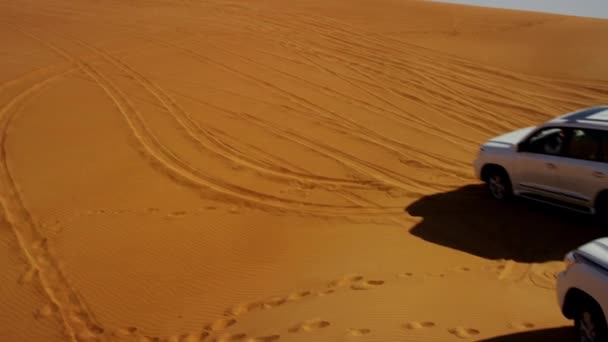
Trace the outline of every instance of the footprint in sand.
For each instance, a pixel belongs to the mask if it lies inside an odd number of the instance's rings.
[[[248,304],[242,304],[228,309],[224,311],[224,316],[233,317],[237,317],[245,314],[251,311],[251,306]]]
[[[563,262],[548,262],[543,264],[532,264],[528,272],[528,277],[533,284],[538,287],[552,290],[556,288],[556,283],[557,273],[563,270]]]
[[[410,278],[414,276],[415,275],[411,272],[405,272],[397,274],[397,277],[400,278]]]
[[[445,278],[446,276],[446,274],[444,273],[430,273],[426,274],[428,277],[437,278]]]
[[[335,289],[325,289],[327,290],[323,290],[318,293],[319,296],[323,296],[331,294],[335,292]]]
[[[354,290],[369,290],[384,284],[385,282],[382,280],[369,280],[367,281],[358,283],[351,285],[351,289]]]
[[[174,219],[183,217],[187,215],[187,212],[185,211],[174,211],[168,214],[167,214],[166,218],[169,219]]]
[[[520,330],[524,330],[533,329],[535,326],[535,324],[525,321],[516,321],[518,322],[513,322],[509,324],[509,327],[513,329]]]
[[[371,333],[371,329],[363,328],[358,329],[352,328],[354,329],[349,329],[347,333],[348,336],[358,337],[366,335],[370,333]]]
[[[245,314],[255,310],[263,308],[264,304],[264,302],[253,302],[249,303],[246,303],[240,304],[232,308],[226,310],[224,313],[225,316],[233,317],[237,317]]]
[[[462,267],[457,267],[456,270],[462,272],[470,272],[472,269],[470,267],[466,266],[460,266]]]
[[[174,336],[170,338],[169,338],[167,342],[200,342],[205,341],[205,339],[211,334],[208,332],[204,332],[200,334],[195,333],[187,334],[180,335],[179,337]]]
[[[303,298],[308,297],[312,295],[312,292],[310,291],[301,291],[290,294],[287,299],[287,300],[292,301],[298,300]]]
[[[363,280],[363,276],[359,275],[346,275],[341,278],[330,282],[328,285],[329,288],[334,288],[345,287],[350,285],[355,282],[358,282]]]
[[[281,297],[274,297],[265,301],[261,304],[261,308],[263,309],[267,309],[279,306],[285,304],[288,300],[287,298]]]
[[[531,266],[530,264],[526,264],[518,263],[512,260],[501,260],[483,268],[485,269],[483,270],[493,273],[497,275],[498,280],[511,281],[519,281],[524,278],[530,272]]]
[[[457,327],[456,328],[452,328],[448,329],[448,332],[453,335],[460,338],[469,338],[477,335],[481,332],[478,330],[473,328],[469,328]]]
[[[56,304],[52,303],[45,305],[41,308],[35,311],[34,312],[34,317],[38,319],[39,318],[44,318],[59,314],[59,309]]]
[[[144,336],[139,339],[138,342],[161,342],[161,339],[158,337]]]
[[[298,324],[292,327],[288,330],[290,333],[309,332],[321,329],[326,328],[330,326],[330,322],[324,320],[318,319],[311,319]]]
[[[209,338],[210,334],[209,332],[203,332],[197,335],[193,334],[190,335],[191,340],[186,340],[186,342],[196,342],[205,341],[208,336]],[[195,339],[198,338],[198,340]]]
[[[114,335],[121,336],[128,336],[133,335],[139,330],[135,327],[124,327],[126,328],[121,328],[115,331],[114,334]]]
[[[231,342],[242,341],[246,341],[248,340],[248,336],[244,333],[236,333],[232,334],[226,334],[216,339],[216,342]]]
[[[184,334],[186,335],[176,336],[172,336],[165,339],[162,339],[161,342],[199,342],[200,340],[197,336],[188,334]]]
[[[101,327],[97,325],[94,324],[89,326],[89,331],[94,334],[96,335],[100,335],[104,333],[104,329]]]
[[[275,335],[271,335],[258,337],[252,338],[246,341],[249,342],[271,342],[276,341],[280,339],[280,335],[276,334]]]
[[[409,330],[426,329],[435,327],[436,325],[434,322],[428,321],[421,322],[417,321],[412,321],[404,324],[403,327],[404,329]]]
[[[204,330],[215,332],[224,330],[229,327],[237,323],[236,319],[232,318],[223,318],[217,320],[212,323],[209,324],[204,327]]]
[[[513,272],[516,265],[514,261],[510,260],[504,260],[506,261],[502,261],[497,265],[495,267],[495,272],[497,273],[499,281],[500,280],[502,280],[510,278]]]

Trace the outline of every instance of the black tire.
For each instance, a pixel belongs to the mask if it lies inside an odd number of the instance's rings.
[[[588,299],[581,304],[576,313],[574,319],[575,319],[576,341],[581,342],[601,342],[608,341],[608,327],[606,323],[605,317],[599,305],[592,300]]]
[[[509,177],[507,173],[502,169],[497,167],[493,167],[486,172],[485,178],[485,182],[489,192],[492,197],[497,200],[502,201],[509,199],[512,195],[512,185]]]
[[[598,196],[598,198],[595,204],[595,215],[599,224],[600,224],[605,227],[608,227],[608,195],[607,193],[603,193]]]

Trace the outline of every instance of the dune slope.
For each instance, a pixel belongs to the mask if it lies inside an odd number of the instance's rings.
[[[0,295],[5,305],[0,313],[0,339],[18,341],[348,341],[411,341],[568,339],[569,330],[555,303],[554,278],[566,251],[603,233],[586,218],[524,203],[501,206],[489,200],[472,174],[471,162],[480,143],[494,135],[523,126],[534,125],[563,112],[607,102],[608,72],[605,61],[608,21],[403,0],[307,1],[49,0],[0,1],[0,132],[0,247],[5,250]]]

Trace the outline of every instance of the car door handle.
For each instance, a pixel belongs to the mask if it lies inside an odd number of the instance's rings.
[[[594,174],[592,175],[598,178],[602,178],[606,176],[605,175],[603,172],[597,171],[595,171],[591,174]]]
[[[552,169],[556,169],[557,167],[555,164],[551,163],[546,163],[547,168]]]

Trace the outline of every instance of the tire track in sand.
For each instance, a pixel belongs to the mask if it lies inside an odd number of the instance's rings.
[[[145,77],[138,73],[123,62],[117,60],[101,51],[82,42],[77,42],[81,45],[89,49],[93,49],[93,52],[104,54],[103,58],[109,59],[115,66],[120,67],[123,71],[128,73],[131,77],[138,80],[145,85],[148,81]],[[370,203],[372,207],[367,207],[365,203],[347,198],[348,200],[355,204],[357,208],[372,208],[380,210],[383,208],[379,205]],[[326,151],[324,155],[334,159],[343,160],[338,157],[336,153],[342,153],[339,151],[334,149],[334,153],[330,152],[329,155]],[[396,177],[400,176],[396,173],[387,169],[384,169],[379,172],[391,173]],[[410,188],[415,183],[430,186],[427,182],[417,181],[412,180],[414,183],[410,184]],[[154,93],[153,95],[157,97],[162,102],[162,94]],[[152,92],[150,87],[154,87],[153,83],[146,88]],[[163,104],[169,112],[174,112],[166,106],[166,103]],[[284,135],[280,135],[281,138],[289,139],[289,137]],[[166,95],[158,86],[157,89]],[[401,185],[402,189],[409,187]],[[379,177],[372,174],[372,177],[377,178]],[[356,170],[361,172],[361,167]],[[387,189],[383,185],[382,190]],[[367,162],[361,161],[359,163],[365,163]],[[320,152],[317,148],[315,151]],[[343,193],[348,198],[349,196]],[[367,163],[367,165],[373,165],[368,163]],[[389,213],[385,211],[384,214]],[[354,158],[351,155],[350,158]],[[380,168],[378,165],[376,168]]]
[[[135,77],[144,88],[158,100],[165,109],[174,119],[188,134],[191,139],[209,151],[220,157],[262,173],[273,176],[275,178],[293,180],[307,184],[329,187],[342,186],[365,189],[370,189],[369,182],[320,176],[287,170],[281,167],[259,163],[253,158],[247,157],[246,153],[238,152],[232,147],[225,143],[209,128],[204,127],[194,120],[191,115],[186,112],[169,93],[165,91],[158,85],[145,77],[123,61],[105,52],[93,47],[89,46],[121,70]],[[201,135],[205,140],[200,139]]]
[[[256,82],[262,87],[264,87],[285,97],[289,100],[305,109],[321,115],[325,112],[334,116],[340,117],[340,115],[326,108],[320,106],[298,95],[276,86],[262,79],[256,77],[212,59],[193,50],[174,43],[165,43],[165,45],[181,50],[199,60],[216,65],[245,79]],[[421,133],[433,136],[438,139],[447,139],[450,143],[464,146],[461,141],[453,140],[454,135],[446,131],[444,132],[440,127],[434,126],[421,118],[413,115],[404,116],[393,111],[387,111],[384,108],[385,113],[381,110],[378,114],[397,123],[403,124],[407,127]],[[347,101],[352,102],[361,103],[367,106],[372,105],[359,99],[354,99],[325,87],[325,91],[347,97]],[[462,137],[456,137],[460,140],[465,140],[471,147],[475,142]]]
[[[30,262],[33,271],[28,273],[37,274],[51,302],[51,306],[41,312],[52,314],[56,311],[60,315],[67,334],[72,341],[91,340],[103,341],[107,338],[104,334],[104,328],[99,325],[71,287],[61,272],[49,252],[44,238],[38,232],[31,216],[23,204],[17,186],[12,178],[6,159],[6,142],[7,132],[10,121],[15,112],[10,111],[45,85],[65,74],[60,74],[38,83],[24,91],[3,107],[0,113],[2,120],[1,160],[2,164],[0,176],[8,189],[10,200],[2,199],[2,206],[7,220],[14,229],[22,249]],[[40,40],[37,36],[18,30],[26,35],[41,42],[67,59],[74,62],[80,69],[96,81],[108,94],[123,112],[123,104],[112,96],[120,96],[120,92],[115,89],[116,93],[112,91],[112,84],[106,82],[102,75],[98,74],[94,68],[82,61],[75,59],[66,52],[57,47]],[[7,118],[6,113],[13,114]]]
[[[352,155],[329,146],[320,144],[312,139],[303,136],[295,132],[274,127],[258,118],[246,113],[242,112],[237,113],[220,107],[214,106],[219,109],[241,119],[244,119],[251,123],[280,135],[284,138],[295,143],[302,145],[320,154],[336,160],[340,162],[344,165],[369,176],[387,185],[400,188],[406,191],[410,189],[417,189],[423,186],[422,191],[432,191],[436,190],[436,184],[423,181],[419,179],[405,179],[406,176],[395,172],[374,164],[364,161]],[[292,94],[265,81],[244,73],[220,62],[210,60],[209,58],[187,48],[176,46],[193,57],[219,66],[246,79],[251,80],[263,86],[268,87],[288,96],[291,99],[295,101],[303,101],[310,105],[310,102],[298,97],[294,99]],[[277,133],[281,131],[288,133]],[[212,104],[206,103],[208,105],[213,106]]]
[[[297,30],[319,33],[319,39],[309,40],[310,45],[320,47],[322,42],[330,43],[338,47],[336,51],[343,54],[353,43],[357,48],[357,58],[366,56],[361,55],[361,51],[372,53],[390,53],[397,56],[403,55],[408,57],[406,61],[399,58],[378,58],[366,59],[372,63],[381,66],[391,64],[401,69],[413,72],[417,77],[426,76],[432,77],[429,81],[449,92],[453,91],[449,86],[444,88],[441,83],[446,85],[453,83],[460,85],[464,85],[475,94],[482,94],[481,101],[475,95],[471,98],[479,101],[479,105],[486,105],[513,108],[524,116],[533,119],[526,112],[534,113],[537,117],[548,111],[557,111],[566,107],[553,105],[556,100],[563,104],[571,103],[571,99],[563,102],[563,96],[552,96],[542,95],[543,100],[539,101],[537,94],[526,91],[522,92],[519,87],[507,88],[504,81],[512,80],[533,84],[540,89],[546,89],[548,82],[556,90],[563,94],[571,92],[580,87],[565,81],[551,82],[550,79],[518,74],[503,70],[497,74],[493,68],[469,61],[455,58],[410,44],[404,44],[408,48],[397,48],[395,42],[389,43],[390,38],[376,37],[368,32],[364,34],[359,33],[360,28],[341,22],[336,22],[333,18],[331,24],[317,25],[320,19],[303,18],[292,21],[307,29]],[[585,87],[590,89],[594,96],[587,97],[579,91],[576,92],[578,98],[586,98],[595,101],[607,92],[600,81],[584,81]],[[496,118],[492,111],[487,112],[486,106],[477,107],[477,103],[470,102],[461,108],[465,109],[472,106]],[[525,107],[516,102],[509,101],[513,92],[528,100],[524,102]],[[469,82],[463,83],[461,78],[469,79]],[[343,64],[347,67],[349,62],[345,60]],[[491,89],[500,89],[500,91],[488,91]],[[435,70],[428,74],[427,70]],[[322,26],[326,30],[319,30]],[[308,53],[310,49],[304,49]],[[516,121],[509,124],[514,125]]]
[[[360,51],[371,53],[383,52],[387,49],[376,42],[372,42],[364,36],[358,35],[357,40],[352,40],[353,31],[348,31],[347,39],[340,37],[327,31],[320,31],[316,25],[301,25],[306,23],[306,20],[298,19],[291,22],[299,24],[304,28],[300,31],[311,32],[318,34],[318,39],[311,39],[307,36],[298,36],[301,43],[309,43],[311,47],[307,49],[302,49],[303,52],[308,53],[312,52],[316,57],[318,53],[328,53],[332,50],[327,46],[323,46],[321,42],[333,43],[338,45],[337,52],[330,57],[341,61],[344,66],[355,65],[364,67],[368,67],[373,64],[377,64],[381,67],[392,64],[412,73],[418,77],[424,79],[429,69],[429,66],[425,65],[419,66],[419,61],[410,60],[406,63],[402,63],[385,57],[380,58],[378,57],[374,58],[361,53]],[[462,101],[458,98],[449,98],[442,92],[438,92],[430,88],[423,83],[419,85],[432,94],[435,102],[441,98],[451,99],[453,101]],[[439,129],[421,118],[409,115],[405,122],[409,128],[416,121],[424,122],[428,129],[435,130]],[[367,66],[353,60],[345,59],[339,55],[348,55],[352,58],[362,59],[369,63]],[[479,126],[476,121],[465,121],[472,127],[476,127],[482,132],[486,130],[483,126]],[[406,82],[410,80],[392,77],[399,83]],[[382,72],[375,68],[374,72],[389,77],[390,75]],[[284,44],[290,44],[297,47],[299,45],[293,41],[288,41]],[[348,48],[355,46],[358,50],[352,51]],[[430,70],[436,70],[435,65],[430,65]],[[452,108],[446,103],[446,110]],[[273,22],[274,18],[265,18]],[[361,43],[361,41],[367,41],[367,45]],[[320,48],[326,50],[321,52]],[[360,69],[356,71],[360,74]],[[490,116],[494,113],[488,113]]]
[[[417,164],[430,169],[435,169],[450,175],[469,180],[471,176],[461,170],[468,165],[460,160],[447,157],[442,157],[437,154],[423,150],[396,140],[382,136],[377,133],[372,133],[363,126],[357,124],[357,126],[341,124],[327,121],[320,124],[339,133],[348,132],[349,134],[356,133],[356,137],[380,147],[390,152],[401,156],[400,159],[404,160],[421,157],[440,163],[448,161],[448,165],[439,165],[425,162],[419,159],[416,159]],[[261,99],[252,97],[227,90],[211,87],[207,87],[216,91],[245,98],[249,100],[284,109],[288,109],[292,112],[306,118],[308,112],[302,110],[288,105],[279,104]],[[192,101],[208,106],[226,113],[236,118],[237,113],[191,96],[174,91],[171,91],[177,95]],[[411,155],[405,155],[405,151],[413,153]],[[362,132],[358,132],[361,127]]]
[[[123,71],[127,73],[136,80],[161,102],[166,109],[173,117],[177,116],[176,110],[187,116],[188,114],[180,108],[174,99],[157,85],[150,81],[127,64],[124,62],[101,50],[91,46],[79,40],[79,44],[97,53]],[[357,204],[357,208],[365,208],[382,209],[382,207],[375,204],[369,207],[359,202],[350,201]],[[364,182],[359,182],[359,184],[372,185],[374,184],[366,181]],[[335,182],[331,184],[333,186],[338,185]],[[184,127],[182,122],[180,122],[185,129],[189,127]],[[265,171],[260,169],[255,169],[259,171]],[[179,117],[175,119],[179,122]],[[174,105],[171,107],[168,103]],[[305,202],[297,202],[300,203],[307,203]],[[336,208],[336,205],[331,207]]]
[[[432,153],[426,152],[416,147],[383,135],[361,124],[349,117],[338,113],[334,111],[317,106],[313,108],[303,105],[304,108],[310,110],[305,112],[295,108],[288,107],[295,113],[304,118],[309,118],[311,113],[317,113],[322,119],[318,122],[329,128],[336,130],[336,126],[342,132],[347,132],[363,141],[373,144],[402,157],[413,158],[423,157],[438,162],[432,166],[428,164],[429,168],[438,169],[446,174],[453,175],[457,175],[463,179],[469,180],[470,178],[459,170],[455,169],[447,169],[437,165],[442,158],[441,162],[445,161],[445,157],[434,156]],[[321,89],[330,95],[348,102],[359,104],[377,115],[383,115],[384,110],[398,117],[399,108],[377,94],[338,74],[322,66],[311,60],[309,60],[312,65],[317,67],[326,72],[377,99],[394,110],[390,110],[378,106],[361,99],[354,98],[335,90],[305,79],[277,68],[257,61],[250,58],[214,45],[214,49],[223,51],[256,65],[256,68],[261,67],[268,69],[300,82],[310,85],[317,89]],[[457,160],[448,160],[452,163],[457,163]],[[421,164],[425,163],[421,160],[417,159]]]
[[[43,290],[50,303],[39,311],[42,316],[58,315],[62,322],[66,334],[71,341],[92,340],[106,340],[103,336],[104,330],[96,321],[76,292],[70,285],[48,248],[46,238],[39,232],[35,222],[23,201],[23,197],[12,175],[8,164],[6,143],[10,126],[14,118],[26,101],[46,87],[76,70],[76,68],[70,68],[51,75],[38,81],[8,101],[0,110],[0,183],[4,189],[3,194],[0,198],[0,207],[5,218],[11,227],[17,239],[20,248],[28,261],[30,269],[23,279],[31,279],[35,277],[40,281]]]
[[[77,64],[81,66],[85,73],[95,80],[115,103],[119,110],[127,120],[138,141],[144,148],[144,152],[155,160],[158,166],[169,172],[169,177],[181,179],[187,185],[206,188],[233,199],[252,204],[263,210],[271,210],[288,211],[320,216],[350,216],[361,217],[387,214],[400,212],[400,208],[394,208],[362,207],[357,205],[349,206],[336,206],[284,199],[275,196],[263,194],[214,179],[211,179],[181,159],[160,142],[151,132],[143,120],[140,113],[135,109],[126,96],[114,83],[92,66],[78,59]],[[144,82],[136,73],[129,72],[125,67],[124,72],[128,72],[133,79]],[[83,42],[71,41],[85,47],[93,52],[100,53]],[[65,51],[60,50],[60,54],[64,57],[71,58]],[[34,38],[45,44],[44,39]],[[105,60],[110,57],[101,55]],[[149,84],[146,88],[152,89]],[[153,93],[156,97],[159,93]]]
[[[332,147],[320,144],[314,140],[289,129],[276,127],[250,114],[243,112],[237,112],[202,101],[186,95],[179,94],[194,101],[202,103],[245,121],[250,124],[259,127],[276,136],[304,147],[319,154],[336,160],[353,170],[361,173],[377,180],[382,185],[380,189],[383,190],[392,187],[400,189],[404,191],[410,196],[421,196],[423,192],[417,192],[411,189],[420,189],[420,186],[429,186],[429,182],[422,181],[415,179],[403,179],[405,176],[383,167],[361,159]],[[428,191],[427,187],[419,191]]]

